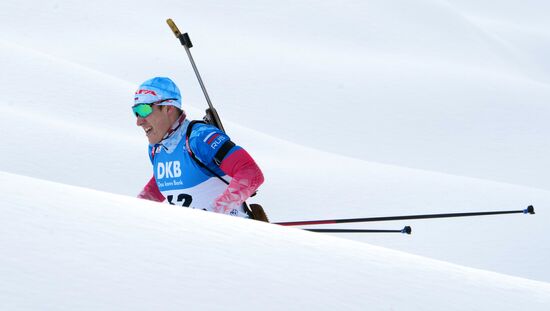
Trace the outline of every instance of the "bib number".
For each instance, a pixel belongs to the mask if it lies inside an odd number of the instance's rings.
[[[168,195],[167,198],[168,203],[172,205],[176,205],[186,207],[190,207],[192,202],[192,197],[191,195],[182,193],[182,194],[177,195],[176,201],[174,203],[174,195]]]

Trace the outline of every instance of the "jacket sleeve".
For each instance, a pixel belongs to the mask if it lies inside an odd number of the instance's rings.
[[[163,202],[165,199],[158,187],[155,179],[154,176],[153,176],[143,189],[138,195],[137,197],[143,199],[159,202]]]
[[[238,149],[227,156],[221,162],[220,167],[223,172],[232,177],[232,180],[226,189],[213,203],[215,212],[228,214],[234,209],[242,205],[244,201],[250,197],[259,187],[264,181],[264,177],[262,172],[250,155],[243,149],[239,147],[233,147]]]
[[[224,192],[211,203],[214,212],[228,214],[235,209],[238,209],[243,203],[247,199],[253,194],[264,181],[264,177],[262,172],[250,155],[241,147],[233,144],[230,138],[223,132],[216,128],[209,125],[198,125],[191,134],[189,140],[189,145],[199,160],[213,170],[221,175],[227,175],[233,177]],[[225,150],[225,146],[230,146],[229,150]]]

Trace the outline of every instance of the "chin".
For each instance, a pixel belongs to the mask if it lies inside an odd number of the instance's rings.
[[[152,138],[148,138],[149,144],[157,144],[160,140]]]

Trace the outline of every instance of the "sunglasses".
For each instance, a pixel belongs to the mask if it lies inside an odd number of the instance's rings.
[[[147,117],[153,112],[153,110],[152,106],[157,105],[163,102],[171,100],[176,100],[171,98],[170,99],[166,99],[151,103],[143,103],[132,106],[132,110],[134,113],[136,117],[146,118]]]

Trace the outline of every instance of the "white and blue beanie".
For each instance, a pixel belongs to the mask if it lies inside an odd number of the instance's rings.
[[[158,104],[161,105],[170,105],[181,109],[181,97],[180,90],[172,80],[166,77],[156,77],[143,82],[135,93],[134,100],[134,104],[152,103],[169,99],[173,99]]]

